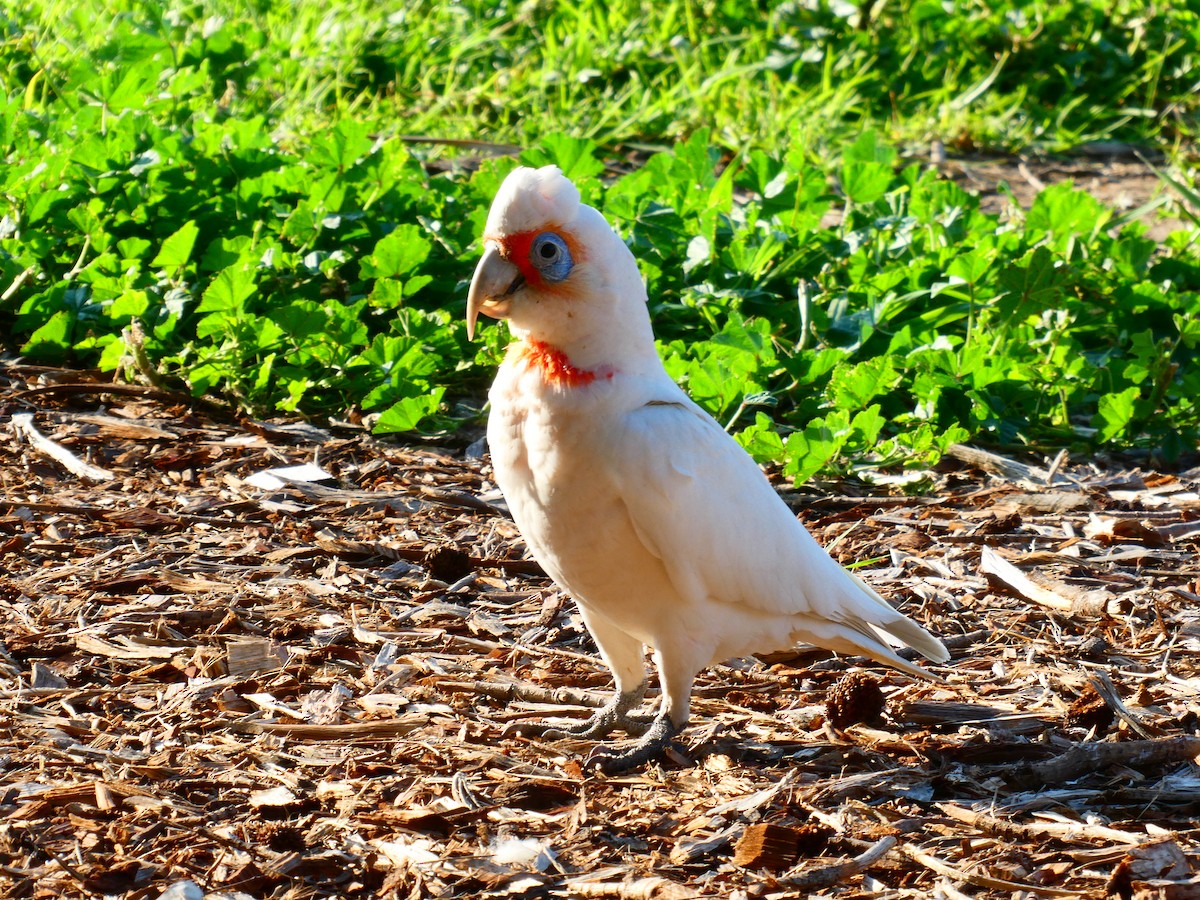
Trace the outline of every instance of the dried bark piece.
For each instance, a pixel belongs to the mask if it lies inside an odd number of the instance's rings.
[[[896,845],[897,837],[887,834],[860,855],[844,862],[822,867],[790,876],[786,875],[780,878],[799,890],[812,891],[831,886],[863,872],[889,852]]]
[[[998,512],[1012,509],[1018,512],[1035,512],[1047,514],[1060,514],[1090,507],[1092,502],[1088,495],[1078,492],[1051,491],[1037,494],[1017,493],[1006,496],[994,506]]]
[[[1102,517],[1093,513],[1083,530],[1084,536],[1106,544],[1133,541],[1152,547],[1166,547],[1171,540],[1151,524],[1137,519]]]
[[[277,670],[286,664],[290,656],[289,650],[268,639],[256,638],[244,638],[229,642],[226,646],[227,661],[226,666],[228,673],[236,678],[243,678],[260,672]]]
[[[795,862],[799,855],[798,845],[801,836],[797,828],[772,823],[758,823],[747,826],[735,845],[733,860],[735,866],[757,869],[762,868],[781,869]]]
[[[1103,735],[1112,724],[1115,718],[1113,711],[1092,685],[1088,684],[1071,704],[1064,717],[1065,725],[1089,730],[1094,729],[1097,735]]]
[[[1138,846],[1129,850],[1115,868],[1106,886],[1106,893],[1128,898],[1132,897],[1136,891],[1138,896],[1159,897],[1164,895],[1166,886],[1186,879],[1191,873],[1187,856],[1175,841],[1168,839]],[[1145,882],[1159,882],[1161,886],[1147,890],[1143,887]],[[1200,897],[1200,891],[1196,892],[1195,897]]]
[[[1186,761],[1200,756],[1200,736],[1179,736],[1165,739],[1131,741],[1119,743],[1091,743],[1079,745],[1052,759],[1022,767],[1013,773],[1014,782],[1029,785],[1060,785],[1101,769],[1114,765],[1135,767]]]
[[[700,891],[656,876],[617,882],[569,882],[569,895],[583,897],[611,897],[620,900],[687,900],[704,896]]]
[[[790,826],[774,823],[758,823],[747,826],[735,845],[733,862],[736,866],[753,869],[765,868],[778,869],[795,863],[798,859],[819,856],[826,848],[830,839],[835,833],[834,829],[820,822],[810,822],[799,826]]]
[[[1200,900],[1200,877],[1195,877],[1186,881],[1173,881],[1162,879],[1154,879],[1132,885],[1133,889],[1132,900]]]

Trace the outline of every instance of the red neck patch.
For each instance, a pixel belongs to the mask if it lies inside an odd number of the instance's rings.
[[[513,344],[509,354],[513,361],[522,363],[537,370],[547,384],[557,387],[579,387],[591,384],[597,377],[595,372],[581,369],[573,365],[564,352],[546,343],[531,339],[517,342]]]

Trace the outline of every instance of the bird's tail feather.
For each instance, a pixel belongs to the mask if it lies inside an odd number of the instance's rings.
[[[886,608],[895,618],[880,624],[857,621],[845,623],[869,640],[859,649],[863,654],[876,661],[893,666],[911,674],[926,678],[937,678],[918,666],[903,659],[885,644],[880,646],[881,633],[885,633],[921,654],[932,662],[943,663],[950,659],[950,655],[943,643],[919,625],[898,612],[872,588],[856,575],[848,573],[858,587],[871,599]]]
[[[938,682],[944,682],[942,678],[911,662],[898,655],[875,631],[877,627],[864,622],[847,622],[842,623],[846,629],[842,636],[849,646],[853,648],[851,652],[868,658],[874,661],[897,669],[915,677]],[[940,646],[940,642],[926,635],[929,640],[933,640]]]

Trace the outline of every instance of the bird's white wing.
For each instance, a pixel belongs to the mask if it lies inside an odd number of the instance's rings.
[[[897,659],[876,632],[881,629],[937,662],[949,658],[942,644],[890,606],[869,587],[830,558],[794,516],[747,453],[708,415],[682,396],[678,401],[653,401],[625,415],[610,457],[611,471],[641,542],[664,564],[675,588],[684,598],[745,605],[761,611],[840,623],[863,635],[872,644],[857,651],[897,666]]]

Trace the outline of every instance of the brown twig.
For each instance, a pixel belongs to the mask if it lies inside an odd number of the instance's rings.
[[[797,889],[807,891],[822,889],[844,881],[863,872],[880,859],[896,845],[898,839],[892,835],[887,835],[879,840],[864,852],[850,860],[795,874],[786,873],[781,876],[780,880]]]
[[[15,433],[25,438],[34,449],[58,463],[74,475],[86,481],[97,482],[110,481],[115,477],[112,472],[87,462],[66,448],[43,435],[33,424],[33,415],[29,413],[16,413],[11,416],[12,427]]]
[[[1079,897],[1092,896],[1092,892],[1070,890],[1007,880],[995,877],[969,869],[961,869],[942,860],[908,845],[903,845],[899,848],[905,855],[934,872],[954,880],[997,891],[1024,891],[1052,897]]]
[[[402,737],[429,724],[431,720],[428,716],[420,715],[408,718],[393,720],[327,725],[229,721],[219,721],[215,723],[218,727],[224,727],[237,732],[252,734],[276,734],[302,740],[344,740],[358,738]]]
[[[597,708],[605,704],[607,699],[592,692],[568,688],[544,688],[529,684],[514,682],[495,682],[438,680],[437,685],[442,689],[459,694],[478,694],[505,702],[517,700],[525,702],[564,705],[574,705]]]
[[[1051,759],[1022,766],[1011,775],[1014,781],[1029,786],[1060,785],[1095,771],[1117,765],[1136,767],[1182,762],[1200,756],[1200,736],[1178,736],[1164,739],[1133,741],[1118,743],[1092,743],[1078,745]]]

